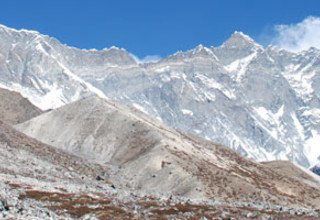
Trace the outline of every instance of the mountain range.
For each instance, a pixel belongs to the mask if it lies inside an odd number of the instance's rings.
[[[318,62],[320,51],[314,48],[300,53],[293,53],[271,46],[264,48],[242,32],[236,32],[221,46],[208,48],[201,45],[191,50],[175,54],[154,62],[142,62],[126,50],[115,47],[101,50],[83,50],[61,44],[58,40],[34,31],[13,29],[0,25],[0,219],[227,219],[315,219],[320,217],[320,177],[318,176],[319,136]]]
[[[20,93],[38,108],[44,111],[56,108],[94,94],[106,100],[111,99],[140,110],[166,124],[183,132],[193,134],[229,147],[242,155],[257,161],[290,160],[307,168],[319,163],[320,126],[319,79],[320,50],[313,48],[296,54],[273,46],[263,47],[248,36],[240,32],[236,32],[220,46],[207,48],[201,45],[189,51],[179,52],[155,62],[141,63],[135,56],[123,49],[115,47],[101,50],[85,50],[67,46],[53,38],[34,31],[13,29],[0,25],[0,87]]]

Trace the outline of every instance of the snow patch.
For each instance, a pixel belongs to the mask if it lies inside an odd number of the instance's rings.
[[[301,65],[295,65],[291,64],[286,66],[285,70],[282,74],[288,81],[290,85],[294,88],[298,96],[306,100],[310,100],[314,91],[312,87],[313,80],[311,79],[316,75],[316,71],[308,71],[310,67],[312,67],[314,61],[305,66],[305,67],[301,68]]]
[[[192,54],[194,55],[201,52],[203,50],[208,54],[213,57],[217,62],[218,60],[218,59],[214,53],[213,51],[206,47],[205,47],[201,44],[199,45],[195,48],[196,49],[191,50]]]
[[[312,121],[312,123],[316,124],[320,123],[320,109],[315,108],[313,109],[309,109],[305,111],[304,111],[302,115],[308,117],[310,117]]]
[[[272,113],[272,112],[263,107],[259,107],[255,108],[254,109],[259,116],[263,119],[272,123],[279,121],[282,116],[283,116],[284,112],[284,105],[282,105],[278,110],[276,113]]]
[[[134,105],[132,106],[139,110],[147,114],[149,114],[145,109],[145,108],[140,105],[136,103],[131,104]]]
[[[193,116],[193,112],[191,110],[185,109],[181,109],[182,113],[185,115]]]
[[[192,130],[197,134],[201,134],[202,132],[200,130],[196,129]]]
[[[253,116],[256,120],[257,123],[263,128],[275,139],[280,141],[281,143],[281,138],[284,134],[283,127],[281,123],[281,119],[284,113],[284,106],[282,105],[278,110],[276,113],[274,113],[270,111],[263,107],[254,107],[253,109],[256,115],[258,115],[260,119],[264,120],[262,121],[258,119]]]
[[[48,92],[45,94],[41,96],[40,94],[33,90],[25,87],[23,87],[19,84],[14,83],[9,86],[4,85],[0,83],[0,87],[8,90],[20,93],[23,97],[28,99],[32,104],[43,110],[47,110],[52,108],[56,108],[60,107],[64,105],[69,102],[64,97],[62,89],[60,88],[56,85],[48,86],[48,83],[47,86]]]
[[[93,86],[89,83],[85,81],[70,71],[65,65],[60,62],[53,56],[52,56],[64,71],[64,73],[74,80],[78,82],[82,85],[86,85],[84,86],[90,91],[94,93],[98,96],[103,99],[109,100],[109,98],[105,96],[105,94],[100,90]]]
[[[305,137],[304,133],[304,129],[297,117],[295,113],[291,113],[291,116],[294,122],[295,127],[297,131],[301,138],[302,139],[306,138]]]
[[[159,73],[168,72],[170,71],[170,66],[163,66],[165,67],[161,67],[155,70],[155,72]]]
[[[318,159],[320,155],[320,135],[318,131],[312,130],[311,132],[312,136],[308,139],[306,141],[305,155],[306,155],[310,162],[311,166],[313,166],[318,164],[320,160]]]
[[[195,77],[201,80],[201,81],[207,88],[216,89],[220,90],[222,93],[230,99],[231,99],[235,100],[236,98],[235,94],[229,89],[228,89],[221,84],[216,81],[212,78],[208,78],[208,77],[202,74],[196,73]]]
[[[248,66],[251,62],[257,55],[257,51],[254,52],[246,57],[245,58],[239,59],[224,67],[228,72],[232,73],[236,73],[235,77],[236,79],[236,81],[240,82],[242,77],[246,73],[247,69]]]

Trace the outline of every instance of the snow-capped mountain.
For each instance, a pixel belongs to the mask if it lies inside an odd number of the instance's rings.
[[[314,48],[300,53],[293,53],[271,46],[264,48],[242,32],[236,32],[221,46],[208,48],[201,45],[189,51],[176,53],[155,63],[140,63],[127,51],[115,47],[99,51],[93,50],[82,50],[61,44],[56,40],[33,31],[20,30],[19,31],[0,26],[0,86],[20,92],[41,109],[55,108],[93,93],[126,103],[148,113],[169,125],[184,131],[196,134],[227,146],[255,160],[289,159],[306,167],[316,164],[320,153],[320,128],[319,124],[320,120],[320,51]]]
[[[106,96],[103,93],[88,83],[81,79],[68,68],[62,57],[67,57],[72,61],[74,56],[78,56],[76,52],[80,50],[62,45],[54,39],[34,31],[20,30],[19,31],[0,25],[0,86],[7,89],[19,92],[30,100],[34,104],[38,107],[44,110],[59,107],[67,103],[77,100],[86,95],[94,93],[102,97]],[[88,57],[79,57],[80,62],[85,62],[90,59],[91,54],[98,53],[103,60],[103,52],[87,51]],[[112,53],[108,53],[108,56],[112,56]],[[96,63],[100,60],[96,58]]]

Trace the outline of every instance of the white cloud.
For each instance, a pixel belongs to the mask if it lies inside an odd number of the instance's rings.
[[[148,55],[143,58],[140,58],[132,54],[131,55],[136,61],[136,62],[141,64],[146,63],[153,63],[157,62],[162,59],[162,57],[158,55]]]
[[[311,16],[306,18],[302,21],[298,23],[294,24],[286,25],[275,25],[276,36],[273,39],[271,43],[282,48],[286,49],[290,51],[297,52],[308,49],[312,47],[320,48],[320,17],[315,17]]]
[[[140,60],[141,63],[153,63],[158,62],[161,58],[161,56],[157,55],[149,55]]]

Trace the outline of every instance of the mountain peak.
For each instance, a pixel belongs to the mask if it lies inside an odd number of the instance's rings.
[[[189,50],[192,51],[193,54],[204,52],[208,52],[209,50],[210,49],[206,47],[201,44],[199,44],[199,45],[194,48],[195,49]]]
[[[198,45],[198,46],[191,50],[193,55],[197,55],[195,54],[199,55],[199,54],[204,56],[208,56],[212,57],[216,60],[218,60],[218,59],[212,50],[206,47],[201,44]]]
[[[19,30],[17,29],[11,28],[6,26],[2,24],[0,24],[0,31],[1,29],[7,32],[22,33],[26,33],[39,35],[41,34],[37,31],[32,30],[20,29]]]
[[[256,43],[251,37],[247,35],[242,32],[238,31],[235,31],[230,37],[229,39],[222,44],[222,47],[230,47],[235,48],[235,47],[239,48],[247,46],[251,46],[255,47],[262,48],[262,46]]]
[[[254,40],[248,35],[247,35],[240,31],[235,31],[231,36],[231,37],[240,38],[244,40],[246,40],[251,42],[253,41],[254,43]]]
[[[126,52],[128,51],[124,48],[122,48],[115,46],[110,46],[112,47],[102,49],[102,51],[113,51],[111,50],[116,51],[121,51]]]

